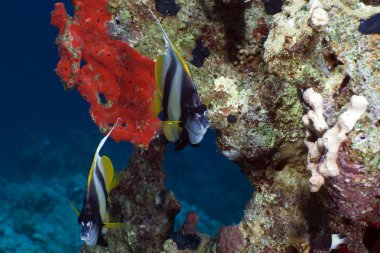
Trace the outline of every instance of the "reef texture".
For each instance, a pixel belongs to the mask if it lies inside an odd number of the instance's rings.
[[[380,205],[380,49],[380,34],[362,34],[358,29],[361,22],[380,12],[377,1],[366,1],[367,5],[356,0],[316,1],[293,0],[277,1],[284,4],[275,10],[268,9],[268,1],[218,0],[176,0],[181,9],[176,16],[168,17],[156,13],[172,42],[186,61],[190,61],[197,40],[202,40],[210,52],[202,67],[189,66],[203,103],[209,107],[209,118],[213,128],[217,128],[217,142],[220,152],[237,163],[255,188],[255,192],[247,206],[244,216],[238,226],[244,242],[237,252],[310,252],[309,238],[320,234],[335,233],[347,236],[346,252],[376,252],[373,245],[366,244],[368,231],[375,231],[375,240],[379,239]],[[171,238],[161,247],[164,240],[169,237],[172,220],[177,210],[172,197],[167,198],[165,207],[157,214],[153,200],[159,192],[153,182],[160,180],[159,189],[164,189],[162,176],[138,176],[164,172],[149,168],[150,162],[160,169],[159,159],[150,157],[151,148],[140,156],[136,152],[120,188],[113,195],[113,206],[118,206],[114,214],[131,221],[136,230],[122,235],[110,231],[111,247],[126,247],[112,252],[142,252],[180,252]],[[154,58],[165,49],[159,29],[145,8],[155,9],[155,1],[136,1],[110,0],[107,11],[112,12],[112,20],[107,23],[108,32],[113,39],[123,40],[142,54]],[[208,236],[198,234],[202,239],[196,252],[215,252],[222,246]],[[155,238],[150,240],[135,239],[145,233],[142,238]],[[143,193],[130,193],[129,187]],[[138,212],[127,204],[139,207]],[[310,156],[313,151],[319,152],[317,156]],[[131,212],[142,218],[132,218]],[[306,95],[312,90],[315,97]],[[314,182],[315,175],[319,181]]]
[[[111,201],[110,214],[112,222],[128,222],[129,226],[124,230],[109,230],[106,237],[109,243],[109,248],[103,248],[99,246],[82,248],[81,252],[158,252],[167,238],[171,235],[175,215],[179,212],[180,207],[172,192],[168,192],[165,188],[164,182],[165,174],[162,164],[165,147],[165,141],[161,138],[153,141],[147,150],[136,147],[130,160],[128,168],[125,172],[121,174],[121,180],[119,186],[111,193],[110,197]]]
[[[0,179],[2,187],[0,195],[1,199],[0,206],[1,211],[0,218],[2,225],[0,229],[0,252],[7,253],[13,252],[18,253],[29,252],[33,253],[44,252],[50,252],[54,253],[63,252],[73,252],[81,246],[80,242],[74,242],[71,238],[78,235],[78,227],[66,221],[70,220],[75,221],[76,217],[75,211],[71,210],[64,198],[65,195],[73,200],[77,200],[78,194],[86,180],[83,176],[79,175],[54,178],[49,177],[50,180],[43,179],[35,175],[19,182],[10,182],[10,180]]]
[[[331,128],[327,130],[327,125],[323,117],[323,113],[322,108],[323,104],[323,100],[321,95],[313,91],[313,89],[309,88],[304,93],[304,99],[313,109],[308,112],[303,118],[304,123],[307,128],[306,134],[305,143],[308,148],[308,168],[311,172],[312,175],[310,179],[311,187],[311,191],[317,192],[324,183],[324,177],[334,177],[339,175],[338,156],[338,149],[361,116],[367,109],[368,101],[362,96],[352,96],[347,111],[341,114],[335,125]],[[317,135],[323,135],[320,139]],[[315,142],[308,140],[316,140]]]

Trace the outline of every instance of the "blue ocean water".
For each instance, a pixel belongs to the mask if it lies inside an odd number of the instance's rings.
[[[76,91],[65,91],[54,70],[59,58],[54,41],[58,31],[50,25],[50,12],[53,8],[55,1],[7,1],[3,3],[4,12],[0,17],[3,25],[1,31],[1,58],[0,65],[2,98],[0,102],[0,111],[2,118],[0,126],[2,144],[0,148],[0,182],[2,186],[0,193],[0,223],[0,252],[77,252],[81,244],[75,214],[66,202],[66,197],[79,204],[82,200],[87,176],[94,150],[102,136],[88,114],[89,106]],[[252,188],[237,166],[218,153],[215,143],[215,131],[210,130],[199,148],[187,148],[180,152],[174,152],[173,147],[169,146],[164,163],[167,174],[167,187],[173,191],[182,204],[183,209],[176,222],[176,227],[179,227],[188,211],[197,211],[200,216],[199,230],[213,235],[221,224],[227,225],[239,222],[245,205],[252,193]],[[133,146],[128,143],[116,143],[109,141],[103,151],[111,157],[117,169],[125,169]],[[72,10],[70,1],[63,1],[68,8]]]

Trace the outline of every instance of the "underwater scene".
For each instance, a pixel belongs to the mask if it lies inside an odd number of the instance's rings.
[[[212,253],[380,253],[380,0],[201,0],[49,0],[45,1],[4,1],[2,37],[1,86],[4,94],[0,102],[2,141],[0,152],[0,185],[0,253],[179,253],[183,252]]]

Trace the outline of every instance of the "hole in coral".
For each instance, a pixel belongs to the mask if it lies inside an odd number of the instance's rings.
[[[323,52],[325,63],[330,72],[333,72],[337,66],[342,65],[344,64],[340,60],[339,61],[335,53],[330,51],[330,49],[326,48],[323,51]]]
[[[361,21],[361,22],[358,29],[361,33],[366,35],[371,34],[380,34],[380,13],[370,17],[369,19]]]
[[[178,231],[186,216],[189,211],[196,211],[199,216],[198,231],[206,233],[214,236],[221,225],[225,225],[236,224],[241,220],[245,206],[248,201],[252,196],[253,189],[247,178],[240,172],[240,168],[233,162],[225,157],[217,151],[215,130],[209,130],[199,147],[194,148],[190,146],[179,152],[174,151],[173,145],[169,145],[164,160],[164,166],[166,170],[167,176],[166,184],[169,190],[173,191],[176,197],[181,203],[181,212],[177,215],[174,230]]]
[[[200,39],[197,39],[196,41],[196,45],[192,52],[193,57],[190,63],[199,68],[200,67],[202,67],[204,63],[204,61],[210,54],[210,52],[208,48],[204,46],[204,42]]]
[[[282,11],[282,7],[284,2],[283,0],[265,0],[264,5],[266,14],[270,15],[274,15],[281,12]]]
[[[98,100],[101,104],[105,105],[107,102],[105,95],[102,93],[98,93]]]
[[[285,253],[298,253],[298,251],[295,247],[291,246],[289,246],[289,247],[285,249]]]
[[[348,95],[346,94],[347,92],[347,86],[350,80],[351,79],[349,75],[346,75],[342,81],[342,82],[339,88],[339,93],[343,94],[344,95]]]
[[[80,62],[80,68],[81,68],[85,65],[86,65],[87,62],[82,58]]]
[[[281,161],[276,165],[275,170],[278,171],[282,171],[287,163],[287,161],[283,160]]]
[[[380,5],[380,0],[362,0],[362,1],[365,5],[369,5],[378,6]]]
[[[241,1],[215,1],[214,11],[215,19],[219,21],[223,24],[226,41],[224,46],[226,55],[231,63],[239,60],[237,56],[239,51],[239,45],[243,45],[244,37],[246,31],[245,12],[251,4],[251,2]]]
[[[174,16],[180,11],[181,7],[177,4],[175,0],[155,0],[155,7],[158,12],[166,16]]]
[[[366,229],[364,234],[363,237],[363,243],[370,253],[371,252],[380,252],[380,221],[378,225],[379,226],[371,226]]]

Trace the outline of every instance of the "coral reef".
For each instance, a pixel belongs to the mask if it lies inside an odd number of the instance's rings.
[[[311,172],[312,175],[310,179],[311,187],[311,191],[318,191],[324,183],[324,179],[323,176],[333,177],[339,175],[339,169],[337,164],[338,154],[338,150],[342,143],[347,138],[346,136],[352,129],[361,116],[366,110],[368,103],[366,99],[362,96],[352,96],[349,107],[339,118],[334,127],[327,130],[327,124],[323,116],[323,112],[322,108],[323,104],[323,100],[321,95],[316,93],[311,87],[304,92],[304,99],[313,109],[308,112],[303,118],[303,122],[308,129],[306,133],[305,143],[308,148],[308,163],[307,167]]]
[[[184,201],[180,201],[181,211],[177,214],[174,226],[174,231],[178,231],[181,229],[182,225],[186,219],[187,213],[190,212],[196,212],[199,218],[199,220],[197,226],[197,230],[201,233],[207,234],[211,236],[215,236],[216,235],[218,230],[221,226],[222,225],[220,221],[211,219],[203,210],[201,210],[195,206],[191,205]]]
[[[192,250],[196,250],[201,242],[201,238],[197,235],[197,226],[199,218],[196,212],[189,212],[187,215],[186,219],[182,226],[180,230],[173,233],[170,237],[176,244],[178,249],[181,250],[189,249]]]
[[[359,30],[361,22],[380,12],[380,7],[375,4],[367,5],[356,0],[316,1],[293,0],[283,1],[223,1],[219,0],[187,1],[177,1],[182,9],[173,17],[159,17],[171,40],[185,60],[189,61],[197,39],[201,39],[211,52],[200,69],[189,65],[202,100],[209,107],[209,116],[212,127],[217,129],[217,142],[220,152],[237,163],[255,188],[255,192],[247,205],[244,216],[239,225],[245,242],[240,252],[307,252],[310,248],[309,239],[317,235],[332,233],[345,235],[348,239],[346,249],[352,252],[370,252],[364,243],[368,230],[380,222],[379,204],[380,188],[380,101],[379,34],[362,34]],[[110,232],[111,252],[179,252],[173,240],[167,240],[175,213],[179,209],[171,194],[165,194],[167,201],[157,214],[154,199],[164,188],[162,178],[161,170],[162,144],[156,158],[152,157],[154,150],[136,152],[121,187],[113,195],[114,219],[130,219],[135,228],[128,232]],[[159,29],[147,15],[145,8],[155,9],[154,3],[143,1],[126,1],[111,7],[113,31],[119,31],[123,38],[140,53],[152,58],[164,49],[157,44],[160,39]],[[199,235],[201,239],[197,252],[216,252],[217,244],[207,236]],[[317,192],[310,192],[309,176],[312,176],[312,190]],[[276,2],[275,10],[268,7],[270,2]],[[304,144],[305,130],[302,119],[306,125],[306,145]],[[92,252],[96,250],[85,248],[82,252]],[[156,170],[149,168],[153,163]]]
[[[147,150],[136,146],[132,156],[127,170],[121,174],[121,178],[119,186],[110,194],[111,203],[110,210],[111,222],[127,222],[131,225],[125,231],[121,230],[109,230],[106,236],[106,238],[109,243],[109,247],[105,249],[99,246],[82,248],[81,252],[126,252],[158,252],[161,248],[164,242],[169,236],[171,232],[175,215],[179,212],[180,207],[172,192],[166,191],[164,183],[164,178],[165,174],[162,166],[163,156],[165,149],[165,141],[161,138],[151,142]]]
[[[85,184],[85,177],[78,175],[73,175],[63,178],[54,178],[48,181],[35,176],[30,178],[26,181],[15,183],[4,179],[0,179],[2,190],[0,194],[2,200],[0,204],[1,211],[0,220],[2,224],[0,231],[1,238],[0,243],[0,252],[8,253],[12,252],[16,253],[27,252],[35,253],[40,252],[73,252],[79,249],[81,242],[72,238],[77,237],[79,233],[76,222],[67,222],[67,220],[75,220],[76,216],[75,212],[71,210],[63,196],[73,197],[73,200],[77,201],[80,194],[69,194],[76,189]]]
[[[74,17],[69,17],[62,2],[57,3],[51,17],[51,23],[59,29],[59,34],[57,42],[61,58],[57,66],[57,74],[64,82],[65,88],[71,88],[76,87],[80,93],[91,105],[90,112],[92,118],[104,133],[116,122],[117,118],[121,118],[122,124],[116,127],[111,136],[116,141],[127,140],[137,144],[147,145],[155,135],[160,125],[157,116],[158,110],[153,108],[160,103],[155,99],[154,68],[154,62],[140,55],[126,43],[118,40],[114,40],[109,36],[106,24],[110,20],[112,15],[107,11],[107,0],[91,1],[74,1],[75,12]]]

